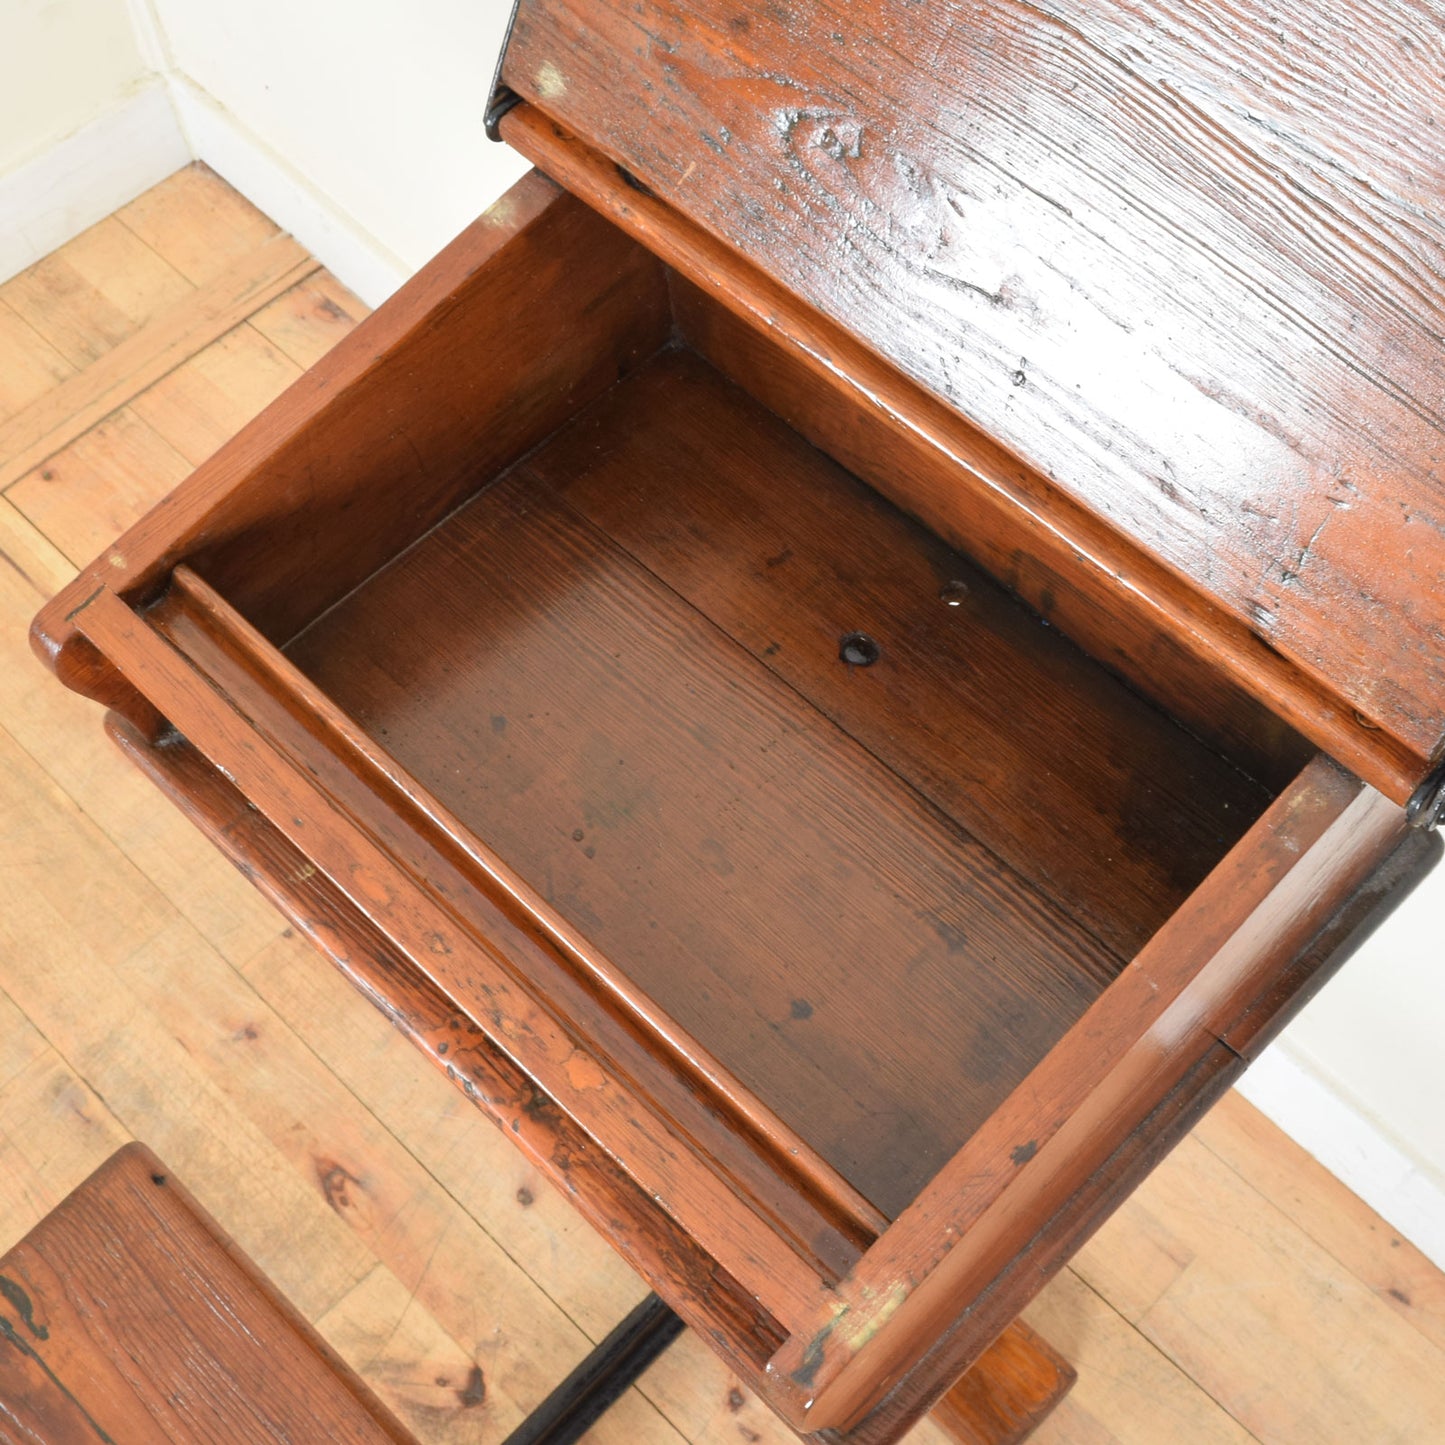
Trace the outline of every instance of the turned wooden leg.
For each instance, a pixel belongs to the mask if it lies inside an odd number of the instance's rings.
[[[1020,1322],[1011,1326],[935,1406],[929,1418],[960,1445],[1015,1445],[1027,1439],[1070,1389],[1077,1378],[1074,1368],[1031,1328]]]

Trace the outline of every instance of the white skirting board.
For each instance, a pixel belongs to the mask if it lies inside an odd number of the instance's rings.
[[[30,161],[0,177],[0,281],[7,280],[188,163],[193,158],[163,78],[157,78]]]
[[[370,307],[376,307],[409,278],[413,270],[382,245],[204,91],[183,76],[171,76],[171,93],[192,153],[306,247],[338,279]]]
[[[1244,1073],[1237,1090],[1440,1268],[1445,1269],[1445,1183],[1393,1141],[1387,1129],[1349,1099],[1285,1039],[1275,1043]]]

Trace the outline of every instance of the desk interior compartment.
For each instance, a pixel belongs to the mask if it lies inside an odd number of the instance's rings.
[[[622,982],[607,1006],[674,1056],[705,1055],[742,1109],[783,1123],[883,1219],[895,1217],[1037,1065],[1264,810],[1276,791],[1103,667],[971,561],[770,411],[765,377],[727,374],[689,341],[703,300],[609,224],[534,176],[484,223],[506,236],[484,265],[445,256],[343,347],[348,379],[291,435],[280,402],[267,453],[255,427],[217,461],[272,474],[271,513],[230,501],[225,526],[197,537],[190,574],[284,654],[282,690],[292,670],[381,763],[504,869],[511,886]],[[395,853],[406,849],[363,783],[293,717],[290,749]],[[237,663],[175,595],[155,615],[173,642],[219,676]],[[565,1019],[589,1006],[545,988]]]

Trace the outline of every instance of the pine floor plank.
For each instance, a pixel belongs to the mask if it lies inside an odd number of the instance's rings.
[[[302,368],[308,368],[318,361],[369,312],[363,303],[327,273],[319,272],[278,297],[251,316],[249,323],[275,347]]]
[[[193,1062],[184,1042],[172,1037],[117,976],[117,967],[146,953],[176,917],[162,899],[6,735],[0,732],[0,956],[5,959],[4,985],[11,998],[131,1133],[151,1144],[222,1222],[308,1317],[326,1309],[374,1263],[367,1250]]]
[[[232,263],[257,249],[280,232],[276,224],[199,161],[178,171],[116,212],[114,219],[129,230],[174,269],[196,286],[205,286]]]
[[[0,300],[0,425],[75,374],[75,369],[42,337],[7,304]]]
[[[0,427],[0,490],[34,469],[111,413],[316,270],[318,264],[290,236],[276,235],[237,259],[207,282],[175,302],[79,372],[44,393]]]
[[[71,1190],[131,1137],[101,1099],[54,1048],[47,1044],[0,1088],[0,1181],[0,1235],[0,1253],[9,1249]],[[8,1188],[18,1184],[22,1192],[17,1200],[7,1198]]]
[[[579,1361],[591,1343],[472,1215],[459,1205],[264,1001],[245,978],[206,950],[197,951],[192,931],[184,926],[150,942],[143,957],[117,966],[117,975],[174,1038],[185,1041],[194,1064],[271,1143],[325,1204],[451,1338],[482,1364],[496,1391],[516,1404],[518,1419]],[[599,1439],[631,1440],[624,1412],[608,1422]]]
[[[1159,1297],[1138,1312],[1119,1306],[1140,1331],[1259,1439],[1341,1445],[1362,1441],[1416,1445],[1437,1435],[1445,1415],[1445,1354],[1375,1299],[1374,1295],[1196,1139],[1187,1139],[1122,1209],[1074,1266],[1096,1291],[1115,1302],[1129,1298],[1134,1239],[1162,1234],[1174,1250],[1181,1241],[1191,1252],[1190,1262]]]
[[[1026,1316],[1078,1370],[1079,1380],[1061,1406],[1032,1437],[1033,1445],[1104,1445],[1249,1445],[1256,1438],[1192,1380],[1189,1375],[1132,1327],[1110,1303],[1068,1270],[1040,1298]],[[1314,1436],[1282,1437],[1302,1445]]]
[[[486,1221],[491,1236],[514,1258],[525,1259],[532,1277],[591,1338],[599,1339],[647,1292],[632,1271],[500,1134],[496,1127],[333,969],[316,969],[311,944],[296,936],[276,941],[243,968],[256,990],[378,1118],[404,1138],[423,1165],[472,1216]]]
[[[179,366],[135,399],[131,409],[193,466],[200,464],[303,373],[300,367],[247,323],[238,326]]]
[[[8,995],[0,988],[0,1090],[6,1088],[15,1077],[50,1050],[50,1045]]]
[[[73,578],[77,569],[14,505],[9,498],[0,497],[0,562],[31,590],[34,596],[47,598]],[[23,605],[29,605],[28,596]]]
[[[1440,1349],[1445,1352],[1445,1274],[1241,1096],[1231,1092],[1196,1129],[1194,1138],[1249,1184],[1366,1287],[1382,1305],[1404,1319]]]
[[[314,1324],[327,1340],[358,1373],[399,1420],[428,1445],[466,1445],[502,1439],[517,1417],[516,1406],[492,1388],[484,1370],[424,1312],[413,1307],[408,1292],[381,1267],[364,1278]]]
[[[311,946],[295,936],[279,939],[244,967],[245,976],[377,1117],[398,1132],[425,1168],[510,1257],[523,1263],[529,1275],[595,1343],[647,1292],[629,1268],[466,1098],[332,969],[317,969]],[[780,1445],[792,1438],[699,1341],[671,1350],[641,1381],[642,1394],[691,1439],[710,1439],[701,1422],[725,1419]],[[486,1289],[478,1285],[471,1296],[486,1300]],[[545,1377],[554,1383],[567,1372],[564,1368]]]
[[[4,496],[79,568],[106,549],[126,527],[145,513],[191,471],[191,463],[130,408],[121,408],[10,485]]]
[[[89,365],[191,291],[193,285],[113,216],[94,226],[0,287],[0,297],[76,369]]]

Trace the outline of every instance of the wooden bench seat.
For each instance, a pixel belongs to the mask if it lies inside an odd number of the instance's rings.
[[[412,1440],[350,1370],[259,1273],[147,1148],[131,1143],[110,1158],[0,1261],[0,1442],[54,1445],[161,1441],[296,1442],[323,1440],[358,1445]]]

